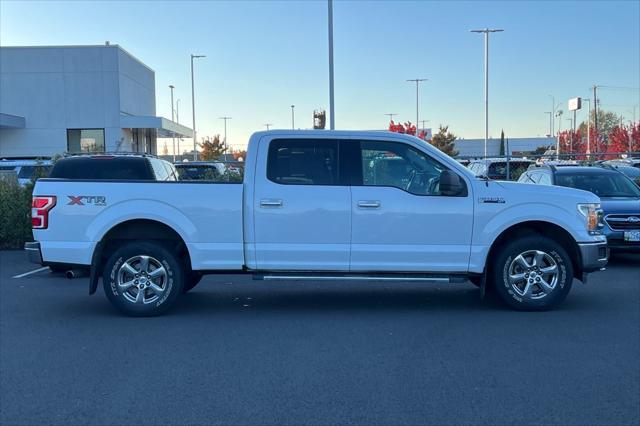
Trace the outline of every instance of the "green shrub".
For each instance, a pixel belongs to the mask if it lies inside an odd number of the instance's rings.
[[[31,218],[31,200],[33,188],[33,184],[29,184],[25,187],[20,186],[14,179],[0,179],[0,249],[22,249],[25,241],[32,241]]]

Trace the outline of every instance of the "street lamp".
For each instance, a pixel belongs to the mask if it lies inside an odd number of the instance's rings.
[[[207,57],[204,55],[197,55],[191,54],[191,72],[192,106],[192,124],[193,130],[192,128],[193,134],[193,155],[194,161],[197,161],[197,137],[196,130],[195,109],[195,102],[194,79],[194,68],[193,64],[195,59]]]
[[[334,65],[333,42],[333,0],[328,0],[328,33],[329,67],[329,96],[330,100],[329,104],[330,114],[330,130],[335,130],[334,84]]]
[[[171,94],[171,119],[173,123],[175,119],[174,114],[174,89],[175,87],[173,85],[169,85],[170,90]],[[176,158],[176,154],[175,134],[174,136],[172,131],[172,139],[173,161],[175,164]]]
[[[488,132],[488,65],[489,43],[489,33],[500,32],[505,31],[502,29],[494,29],[484,28],[486,29],[471,30],[469,31],[476,33],[483,33],[484,35],[485,59],[484,76],[485,114],[485,134],[484,153],[484,157],[487,158]]]
[[[552,118],[553,113],[551,112],[545,112],[545,114],[549,114],[549,127],[550,125],[549,132],[549,137],[552,137],[553,135]]]
[[[292,104],[291,107],[291,115],[292,125],[292,129],[295,129],[295,120],[294,111],[295,105]]]
[[[590,132],[591,112],[591,100],[587,98],[583,98],[583,102],[588,102],[589,106],[588,109],[587,130],[587,148],[586,153],[588,156],[591,152],[590,151]]]
[[[233,119],[231,118],[233,117],[223,116],[223,117],[219,117],[219,119],[224,120],[224,142],[225,152],[228,147],[227,144],[227,120]]]
[[[415,124],[416,128],[416,134],[419,123],[419,83],[425,81],[429,80],[425,78],[417,78],[415,79],[408,79],[407,82],[415,82],[416,84],[416,120]]]
[[[563,111],[562,110],[558,110],[556,114],[556,117],[558,117],[558,131],[557,136],[556,151],[556,155],[557,159],[559,159],[560,151],[560,142],[561,122],[561,117],[563,113]]]

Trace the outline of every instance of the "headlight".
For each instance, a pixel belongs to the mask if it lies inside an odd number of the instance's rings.
[[[590,235],[594,235],[601,234],[601,229],[603,226],[602,220],[603,216],[603,212],[599,203],[586,203],[584,204],[578,204],[577,207],[581,215],[585,217],[587,229]]]

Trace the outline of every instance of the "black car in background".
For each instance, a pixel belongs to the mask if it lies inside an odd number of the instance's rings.
[[[509,160],[508,165],[506,159],[484,159],[471,161],[467,167],[478,177],[486,177],[492,180],[509,180],[516,181],[520,176],[533,162],[532,160],[517,158]]]
[[[604,227],[603,232],[607,238],[610,249],[618,251],[640,251],[640,187],[636,186],[632,180],[613,167],[586,166],[558,167],[552,165],[532,167],[520,176],[519,182],[543,185],[556,185],[574,188],[591,192],[600,197],[602,207],[604,214]]]
[[[93,154],[68,156],[56,161],[48,178],[71,179],[114,180],[140,180],[177,181],[177,173],[175,167],[169,162],[147,154],[128,154],[117,153],[113,154]]]

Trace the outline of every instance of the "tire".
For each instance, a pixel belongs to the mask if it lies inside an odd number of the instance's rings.
[[[103,279],[103,288],[108,299],[119,311],[131,316],[155,316],[163,313],[171,307],[182,292],[184,284],[184,270],[181,261],[171,252],[161,245],[153,242],[132,242],[122,246],[112,254],[105,265]]]
[[[573,276],[572,262],[566,251],[558,243],[543,236],[531,236],[518,239],[507,244],[497,253],[495,261],[489,271],[489,276],[497,293],[503,301],[513,309],[522,310],[538,311],[552,309],[564,301],[572,286]]]
[[[64,273],[71,269],[73,269],[72,268],[64,266],[65,265],[49,265],[49,268],[51,272],[56,273]]]
[[[183,288],[182,293],[186,293],[193,289],[200,282],[203,277],[202,273],[198,271],[191,271],[187,273],[187,278],[185,281]]]

